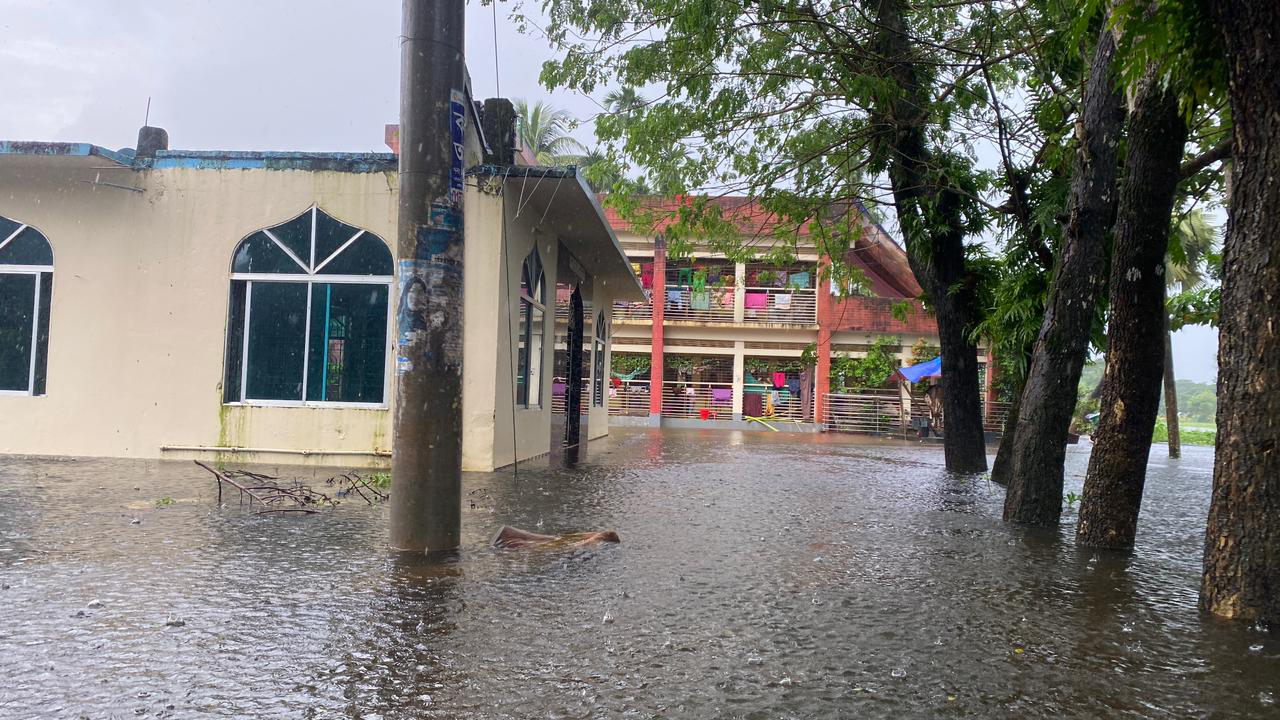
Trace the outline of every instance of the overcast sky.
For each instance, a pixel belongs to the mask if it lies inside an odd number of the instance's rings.
[[[62,0],[0,0],[0,140],[84,141],[112,148],[132,147],[151,99],[150,123],[168,129],[172,147],[190,149],[385,151],[383,125],[397,121],[400,3],[393,0],[168,0]],[[541,63],[553,55],[544,38],[519,35],[506,21],[504,6],[499,6],[497,34],[498,76],[496,80],[493,10],[472,0],[467,9],[466,51],[476,98],[494,97],[498,81],[504,96],[549,101],[587,122],[599,107],[591,98],[563,92],[549,93],[537,83]],[[1195,328],[1174,335],[1177,377],[1210,382],[1216,375],[1216,330]],[[589,123],[574,133],[585,142],[591,141]]]

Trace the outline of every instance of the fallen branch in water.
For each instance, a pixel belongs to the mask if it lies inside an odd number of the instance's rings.
[[[245,470],[218,470],[195,459],[195,464],[212,474],[218,481],[218,503],[222,503],[222,485],[226,484],[236,489],[242,503],[247,496],[251,507],[256,500],[262,507],[257,513],[282,512],[317,513],[316,507],[333,507],[341,502],[297,480],[285,484],[277,477]],[[376,487],[367,479],[354,472],[332,476],[325,481],[327,485],[338,485],[336,497],[341,498],[354,493],[370,505],[387,500],[389,495]]]
[[[241,502],[247,495],[251,507],[255,499],[262,507],[258,513],[289,511],[311,513],[319,512],[310,505],[325,504],[334,505],[332,500],[325,495],[298,484],[291,488],[275,484],[275,478],[246,471],[219,471],[195,459],[196,464],[212,474],[218,481],[219,501],[221,505],[222,484],[227,484],[239,491]],[[237,481],[236,476],[254,480],[261,484],[251,485]]]

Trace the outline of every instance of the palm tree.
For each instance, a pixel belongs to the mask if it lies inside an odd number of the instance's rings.
[[[547,104],[540,101],[530,104],[524,100],[516,100],[514,104],[517,114],[517,133],[522,146],[531,152],[539,164],[548,165],[560,164],[571,158],[575,158],[584,151],[582,144],[570,136],[569,132],[573,124],[573,118],[567,111],[558,110]]]
[[[604,108],[612,114],[631,114],[641,109],[647,104],[646,100],[631,87],[624,87],[618,90],[611,91],[604,97]]]
[[[1170,243],[1171,248],[1181,248],[1181,253],[1168,253],[1165,261],[1166,295],[1193,290],[1203,284],[1205,262],[1215,245],[1215,231],[1201,211],[1193,211],[1178,221],[1171,234]],[[1173,361],[1170,323],[1167,316],[1164,338],[1164,389],[1169,458],[1180,457],[1180,433],[1178,419],[1178,404]]]
[[[598,149],[593,149],[583,155],[572,158],[572,163],[580,169],[594,191],[598,193],[610,191],[622,181],[625,177],[616,164],[612,163],[607,156]]]

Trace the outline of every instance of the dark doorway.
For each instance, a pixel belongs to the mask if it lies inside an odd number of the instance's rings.
[[[589,391],[586,377],[590,370],[590,335],[587,310],[589,304],[584,298],[581,275],[566,268],[563,272],[565,280],[557,284],[555,310],[556,324],[553,363],[553,400],[550,421],[550,454],[553,463],[575,463],[582,457],[587,433],[587,418],[582,417],[589,409]]]
[[[582,412],[584,321],[584,310],[580,288],[575,286],[570,298],[568,324],[566,336],[566,358],[567,362],[565,415],[563,444],[565,448],[566,461],[576,461],[581,437],[581,416]]]

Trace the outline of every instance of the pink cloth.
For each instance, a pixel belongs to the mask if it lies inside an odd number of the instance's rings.
[[[768,300],[768,295],[765,293],[752,293],[750,292],[745,294],[744,303],[744,307],[748,309],[763,309],[767,308]]]

